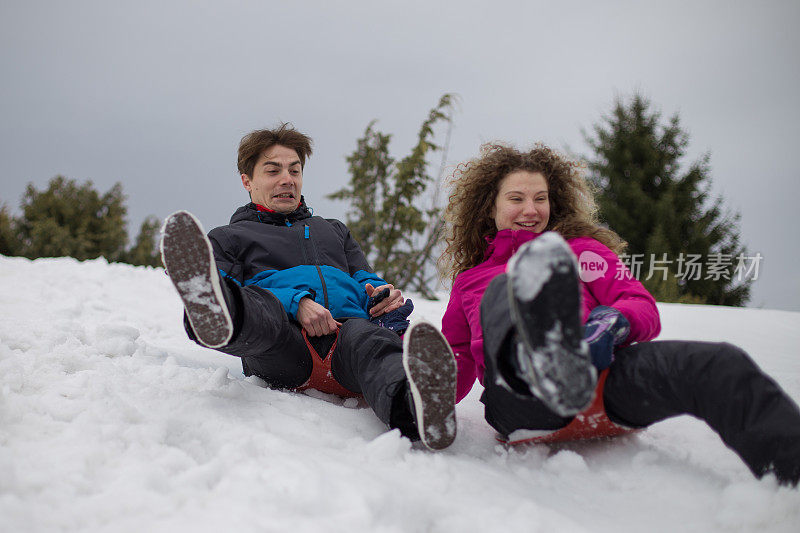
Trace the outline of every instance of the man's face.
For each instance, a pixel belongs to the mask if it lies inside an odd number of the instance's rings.
[[[251,177],[245,174],[241,175],[243,186],[250,193],[252,202],[283,214],[287,214],[295,210],[299,205],[302,187],[302,169],[299,156],[295,150],[279,145],[274,145],[263,151],[256,162]]]

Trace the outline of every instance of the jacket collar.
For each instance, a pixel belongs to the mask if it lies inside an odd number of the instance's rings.
[[[484,237],[489,244],[485,252],[484,257],[484,261],[501,262],[505,262],[509,260],[523,244],[539,237],[542,233],[536,233],[524,230],[516,230],[507,229],[496,232],[496,234]]]
[[[247,220],[254,221],[276,225],[289,225],[312,216],[311,210],[307,206],[302,195],[297,209],[287,214],[278,213],[273,211],[260,211],[257,207],[255,203],[251,202],[238,208],[231,218],[230,223]]]

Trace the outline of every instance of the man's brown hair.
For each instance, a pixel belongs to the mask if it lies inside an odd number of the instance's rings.
[[[296,151],[299,157],[302,167],[304,167],[305,161],[312,153],[312,141],[310,137],[297,131],[290,123],[282,123],[279,127],[272,129],[255,130],[244,136],[239,144],[237,165],[240,174],[245,174],[251,177],[257,160],[265,150],[275,145],[285,146]]]

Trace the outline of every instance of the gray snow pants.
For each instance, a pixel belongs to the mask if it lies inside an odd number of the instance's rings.
[[[289,318],[280,301],[269,291],[253,286],[242,287],[227,280],[220,280],[234,325],[233,337],[229,343],[217,350],[240,358],[245,375],[256,375],[273,387],[291,389],[301,386],[308,380],[312,370],[312,358],[301,332],[300,325]],[[360,318],[338,320],[343,323],[336,346],[332,354],[331,366],[334,379],[348,390],[361,394],[380,420],[393,427],[399,427],[407,437],[415,438],[415,428],[407,423],[411,416],[405,401],[393,402],[400,392],[405,400],[406,378],[402,363],[402,340],[396,333]],[[335,339],[335,335],[309,338],[318,353],[324,357]],[[188,336],[198,342],[185,316],[184,326]]]

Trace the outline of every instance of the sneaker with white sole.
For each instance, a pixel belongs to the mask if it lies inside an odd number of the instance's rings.
[[[530,392],[558,415],[566,417],[575,415],[587,406],[593,398],[597,374],[590,357],[587,343],[583,341],[581,317],[581,289],[579,281],[577,260],[569,246],[556,232],[548,232],[522,246],[508,263],[508,294],[512,320],[515,324],[518,340],[513,360],[517,376],[529,386]]]
[[[457,369],[453,353],[447,341],[436,327],[425,321],[413,322],[403,337],[403,364],[407,378],[414,409],[414,417],[422,443],[431,450],[441,450],[451,445],[455,438],[457,429],[455,412],[456,382]]]
[[[172,282],[181,298],[192,329],[200,342],[210,348],[218,348],[227,345],[233,335],[233,323],[224,296],[211,245],[199,221],[188,211],[178,211],[167,217],[163,227],[163,235],[161,246],[162,261]]]

